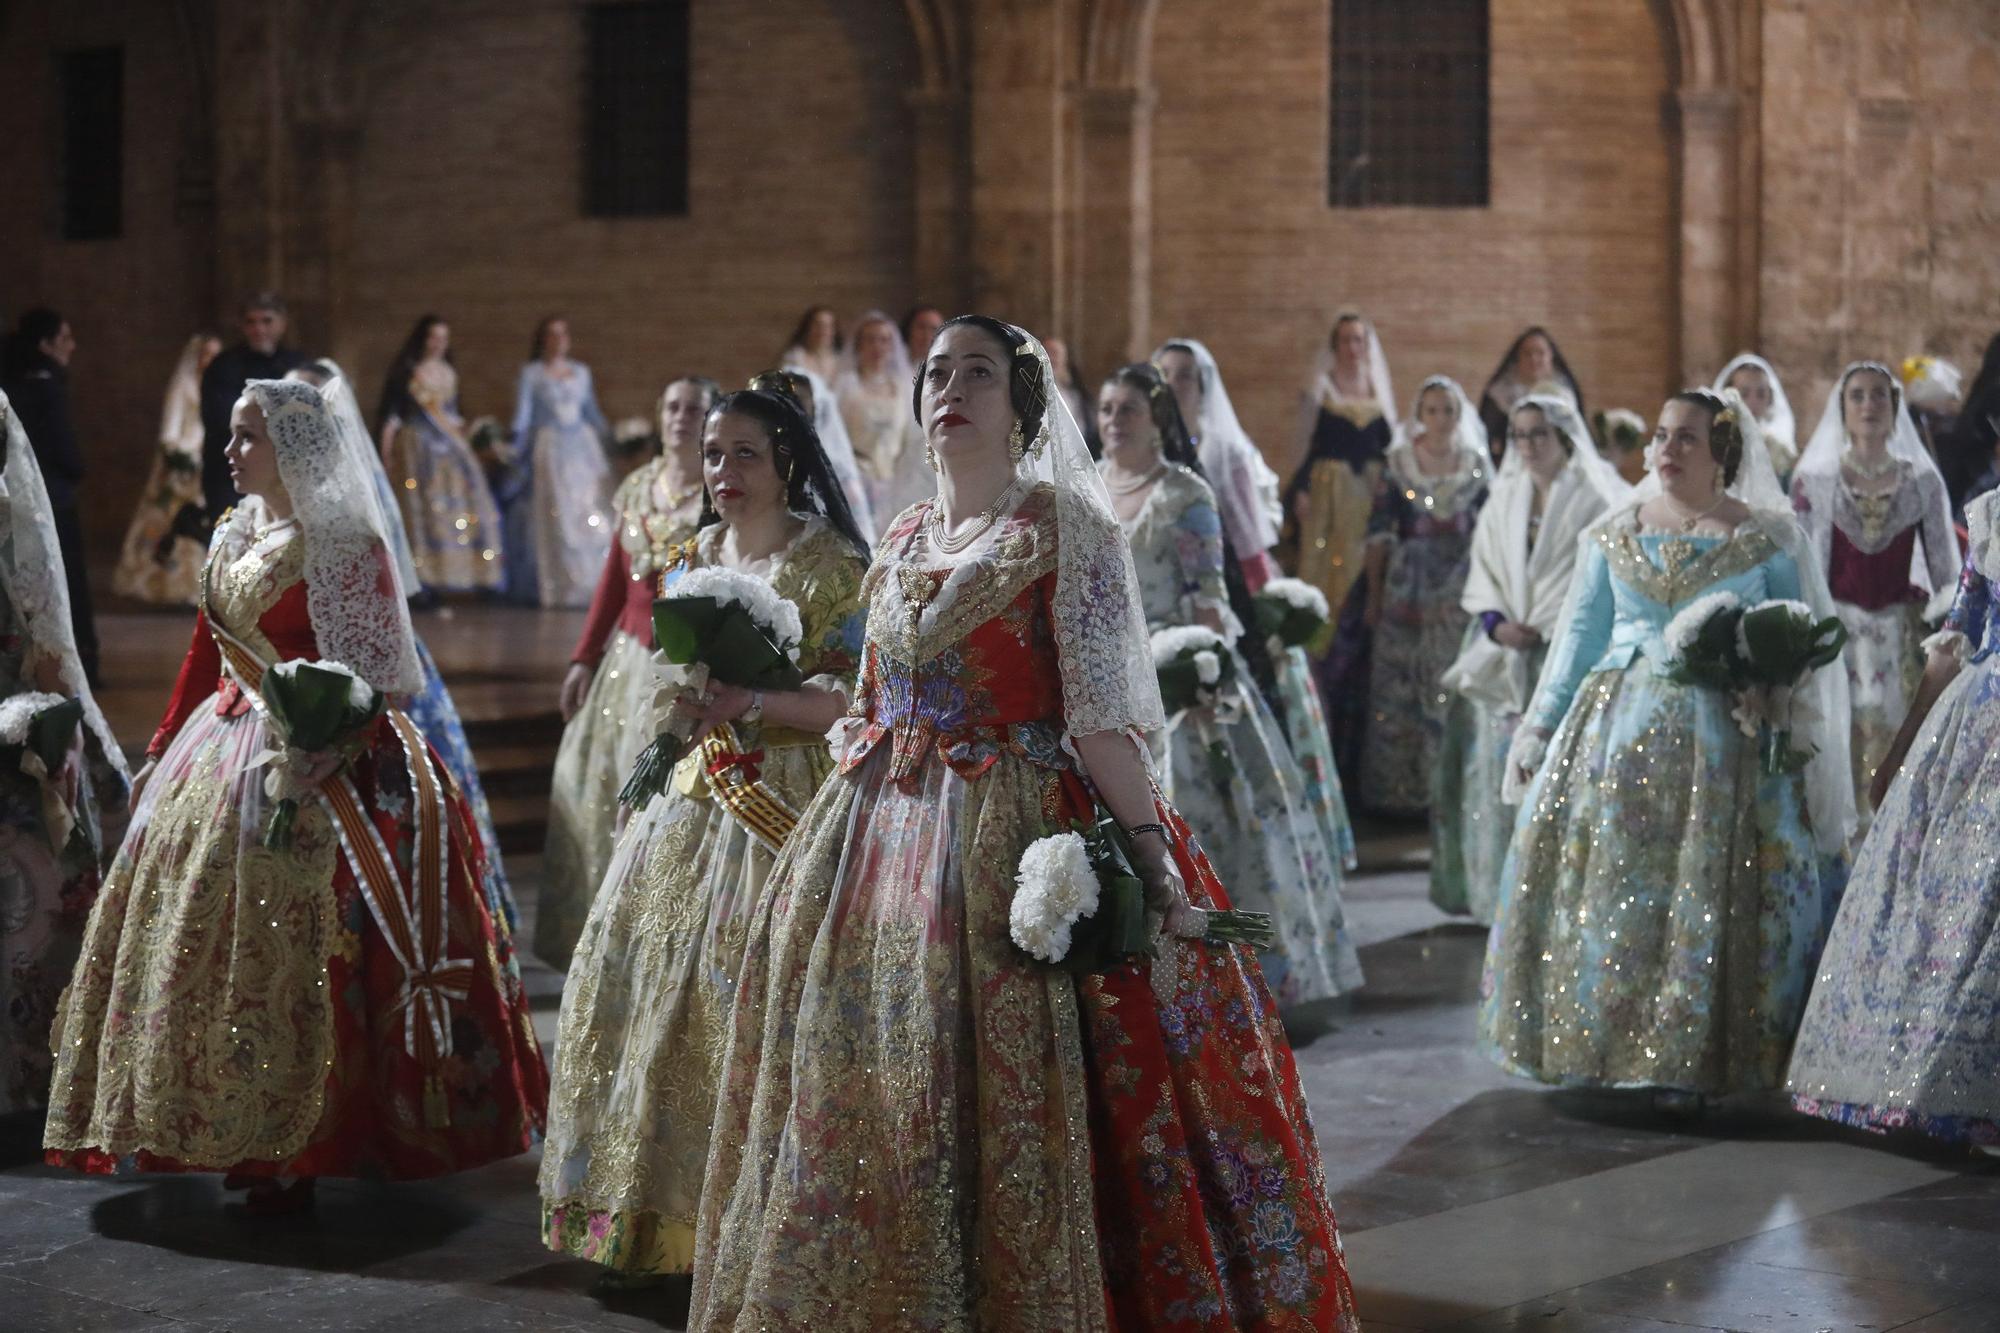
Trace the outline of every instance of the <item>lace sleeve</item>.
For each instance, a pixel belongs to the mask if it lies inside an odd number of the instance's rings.
[[[1160,729],[1165,724],[1130,549],[1115,522],[1090,505],[1071,501],[1068,492],[1058,489],[1059,538],[1056,587],[1050,604],[1063,686],[1065,725],[1074,736],[1131,728],[1143,731]]]

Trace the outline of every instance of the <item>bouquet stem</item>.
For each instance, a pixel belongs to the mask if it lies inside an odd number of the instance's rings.
[[[1203,938],[1206,943],[1220,945],[1240,945],[1254,949],[1269,949],[1276,944],[1276,936],[1272,918],[1268,913],[1232,909],[1228,910],[1212,910],[1207,913],[1207,928]]]

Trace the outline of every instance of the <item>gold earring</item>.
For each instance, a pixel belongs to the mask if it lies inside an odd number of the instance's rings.
[[[1009,448],[1012,461],[1019,463],[1026,451],[1026,444],[1022,424],[1017,417],[1009,436]]]
[[[924,447],[926,459],[930,469],[935,473],[939,470],[938,458],[933,444],[927,440]]]

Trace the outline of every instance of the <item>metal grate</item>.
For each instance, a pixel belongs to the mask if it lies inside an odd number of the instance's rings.
[[[585,9],[587,36],[585,181],[585,214],[602,217],[677,216],[688,213],[690,141],[689,120],[690,29],[688,0],[644,0],[638,3],[592,4]]]
[[[1489,8],[1487,0],[1332,0],[1331,122],[1328,200],[1332,206],[1484,207],[1489,201]]]
[[[122,235],[123,95],[123,47],[113,46],[64,52],[57,55],[60,143],[57,165],[62,237],[66,240],[114,239]]]

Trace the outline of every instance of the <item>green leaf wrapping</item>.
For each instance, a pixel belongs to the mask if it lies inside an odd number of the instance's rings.
[[[35,713],[29,721],[24,746],[38,756],[46,772],[52,775],[59,769],[75,739],[83,718],[83,706],[80,699],[72,697]]]
[[[1747,676],[1756,683],[1774,686],[1793,685],[1812,671],[1833,663],[1847,640],[1847,629],[1836,616],[1815,621],[1786,606],[1770,605],[1747,610],[1741,617],[1741,638],[1748,651]]]
[[[267,671],[258,690],[280,741],[289,748],[317,754],[351,746],[382,710],[385,696],[371,688],[368,707],[356,706],[352,693],[354,677],[346,673],[303,663],[287,672]],[[290,798],[277,801],[264,830],[263,845],[272,851],[289,849],[299,804]]]
[[[1738,651],[1736,629],[1742,614],[1739,609],[1731,608],[1716,612],[1707,619],[1685,651],[1663,673],[1666,679],[1678,683],[1721,691],[1733,690],[1743,683],[1746,666]]]
[[[1212,684],[1203,685],[1192,652],[1185,652],[1156,668],[1164,709],[1168,716],[1199,704],[1203,693],[1219,692],[1232,684],[1234,671],[1234,656],[1226,650],[1218,649],[1213,652],[1219,664],[1218,679]]]
[[[1311,642],[1325,625],[1325,619],[1274,596],[1258,596],[1254,601],[1254,617],[1259,635],[1266,637],[1276,636],[1285,647],[1302,646]]]
[[[778,648],[743,606],[704,597],[664,597],[655,600],[653,611],[655,639],[660,652],[670,661],[685,666],[698,661],[708,666],[712,679],[737,687],[773,691],[797,690],[803,683],[803,674],[787,653]]]

